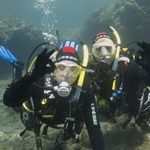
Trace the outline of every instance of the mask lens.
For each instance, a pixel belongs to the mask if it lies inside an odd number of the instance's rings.
[[[100,47],[100,51],[101,55],[111,55],[112,51],[112,47],[104,46],[106,47]]]
[[[81,67],[79,65],[75,64],[69,64],[65,63],[67,64],[56,64],[56,68],[54,73],[58,82],[61,83],[59,82],[65,81],[69,83],[70,86],[77,78],[80,73],[81,69]]]
[[[100,54],[101,48],[95,48],[94,53],[94,55],[99,56]]]
[[[112,48],[110,47],[100,47],[96,49],[98,55],[97,56],[102,57],[106,56],[104,57],[109,56],[112,54]]]
[[[95,56],[104,55],[111,55],[112,51],[112,47],[110,46],[98,46],[100,47],[95,48],[97,47],[94,48],[93,53]]]
[[[104,48],[108,49],[107,50],[110,55],[112,52],[112,47],[108,46]]]
[[[64,72],[68,72],[70,74],[79,74],[80,70],[81,72],[81,67],[77,65],[71,66],[67,65],[67,66],[63,64],[60,64],[56,65],[57,70],[64,71]]]
[[[74,75],[79,75],[80,71],[81,71],[81,67],[79,66],[72,66],[71,65],[70,70]]]

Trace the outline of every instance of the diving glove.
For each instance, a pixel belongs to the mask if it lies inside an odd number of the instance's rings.
[[[44,49],[37,57],[34,69],[33,70],[31,75],[33,80],[34,78],[35,82],[37,80],[43,76],[47,73],[51,73],[55,71],[54,70],[56,67],[54,63],[50,58],[50,57],[54,52],[56,50],[52,50],[49,52],[47,52],[47,49]]]

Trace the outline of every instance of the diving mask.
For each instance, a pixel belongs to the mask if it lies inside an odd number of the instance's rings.
[[[94,44],[93,45],[92,52],[97,61],[102,62],[109,64],[110,64],[114,56],[115,52],[115,46],[113,42],[112,41],[112,40],[104,38],[101,39],[100,39]]]
[[[96,43],[93,45],[92,52],[95,57],[97,57],[107,55],[114,55],[115,51],[115,49],[113,45],[111,44],[106,44],[102,43],[104,44],[100,43]]]
[[[56,78],[56,80],[59,82],[57,83],[61,83],[63,81],[67,82],[69,85],[72,85],[75,81],[79,75],[82,68],[74,62],[66,60],[62,61],[58,63],[55,63],[56,67],[55,72],[54,70],[54,74]]]

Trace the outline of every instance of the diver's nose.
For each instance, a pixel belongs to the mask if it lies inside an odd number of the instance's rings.
[[[100,53],[101,56],[107,56],[109,54],[106,48],[107,47],[102,47]]]
[[[69,69],[70,68],[66,67],[64,73],[64,75],[69,75]]]

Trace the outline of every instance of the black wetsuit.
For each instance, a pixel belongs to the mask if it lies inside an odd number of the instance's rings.
[[[89,87],[91,86],[86,85],[86,87],[82,89],[84,90],[81,94],[79,102],[81,103],[81,110],[83,117],[89,136],[92,147],[93,150],[104,150],[104,144],[101,130],[99,121],[97,117],[97,110],[96,105],[94,99],[94,93],[93,88]],[[12,107],[21,106],[23,102],[31,97],[32,97],[34,102],[37,107],[39,106],[40,100],[44,96],[46,96],[43,93],[43,88],[41,91],[40,88],[34,87],[33,83],[37,82],[29,75],[25,75],[24,77],[15,83],[13,84],[7,89],[6,90],[3,97],[4,104],[10,107]],[[59,102],[56,104],[57,110],[55,116],[55,122],[56,124],[58,120],[61,121],[61,120],[64,121],[65,117],[66,116],[63,117],[63,112],[67,110],[68,103],[68,99],[62,98],[55,93],[54,95],[55,99]],[[50,123],[51,125],[51,121],[46,123]],[[62,114],[62,117],[59,116],[61,116]]]
[[[135,62],[134,61],[130,61],[125,69],[125,71],[123,75],[123,79],[124,79],[123,83],[123,87],[125,94],[126,92],[126,97],[125,99],[126,101],[129,105],[129,110],[132,115],[134,116],[139,112],[137,112],[139,108],[139,103],[140,103],[138,99],[142,95],[143,91],[143,90],[148,84],[148,75],[146,71]]]
[[[128,111],[131,115],[136,116],[136,113],[137,115],[139,109],[139,105],[140,101],[139,102],[138,98],[142,93],[144,88],[147,86],[148,82],[148,76],[147,72],[134,61],[132,60],[130,60],[130,61],[126,66],[124,62],[119,62],[118,65],[116,72],[112,71],[111,66],[112,65],[105,67],[107,68],[101,68],[100,64],[96,63],[98,67],[94,66],[92,67],[95,68],[95,77],[96,85],[98,85],[100,90],[99,89],[100,97],[105,99],[109,101],[113,108],[113,103],[111,103],[110,98],[112,94],[112,89],[113,77],[115,77],[115,75],[119,75],[120,81],[118,82],[122,82],[122,90],[124,94],[123,99],[125,103],[129,105],[129,107]]]

